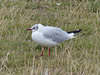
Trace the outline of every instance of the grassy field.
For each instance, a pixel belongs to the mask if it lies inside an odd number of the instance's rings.
[[[98,0],[82,0],[84,1],[78,0],[33,0],[32,2],[27,0],[0,0],[0,75],[100,75],[100,1]],[[51,26],[59,27],[66,31],[70,31],[78,29],[82,29],[82,30],[80,34],[82,33],[86,34],[83,36],[77,35],[75,39],[68,40],[55,47],[51,48],[51,55],[49,59],[48,55],[48,49],[45,50],[44,55],[44,56],[39,58],[35,58],[35,55],[40,55],[42,47],[38,45],[32,41],[31,36],[31,32],[27,32],[26,29],[37,23],[40,23],[46,26],[48,25]],[[57,3],[62,3],[58,6]]]

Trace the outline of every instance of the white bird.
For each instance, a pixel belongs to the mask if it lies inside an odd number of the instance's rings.
[[[42,52],[41,56],[43,56],[43,51],[44,53],[45,47],[48,47],[49,49],[49,57],[50,55],[50,47],[55,46],[59,43],[60,43],[69,39],[75,38],[74,35],[82,30],[80,29],[73,31],[71,31],[67,32],[62,30],[61,28],[49,26],[44,26],[41,24],[36,24],[29,29],[26,30],[31,30],[32,32],[31,37],[33,41],[43,47],[44,47],[44,50],[42,50]]]

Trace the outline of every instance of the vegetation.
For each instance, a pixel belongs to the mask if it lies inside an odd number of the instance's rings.
[[[98,0],[47,0],[0,0],[0,75],[51,75],[100,75],[100,25],[100,1]],[[82,29],[81,33],[79,34],[83,33],[85,34],[84,36],[78,35],[77,35],[75,39],[68,40],[55,47],[51,48],[51,55],[49,59],[48,55],[48,49],[45,50],[44,55],[43,57],[37,58],[36,59],[35,55],[40,55],[42,50],[41,46],[38,45],[32,41],[31,36],[31,32],[27,32],[26,29],[37,23],[40,23],[44,25],[59,27],[66,31],[70,31],[78,29]],[[62,4],[57,4],[57,3],[61,3]]]

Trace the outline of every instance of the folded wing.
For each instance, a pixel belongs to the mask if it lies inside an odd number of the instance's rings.
[[[45,31],[44,29],[43,34],[44,38],[51,40],[58,43],[65,41],[69,39],[70,39],[69,34],[65,31],[64,31],[61,29],[56,27],[52,27],[46,26]]]

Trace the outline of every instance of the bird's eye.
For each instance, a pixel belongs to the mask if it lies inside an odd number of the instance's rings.
[[[35,29],[35,28],[36,27],[32,28]]]

